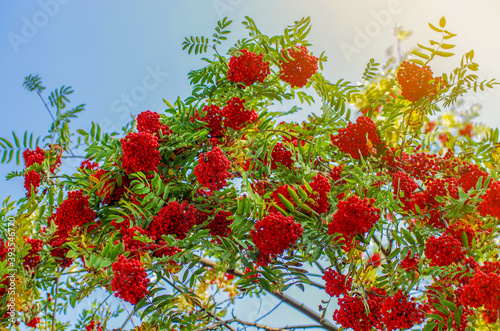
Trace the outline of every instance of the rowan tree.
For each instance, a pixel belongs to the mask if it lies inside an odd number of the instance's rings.
[[[334,82],[322,68],[327,56],[315,54],[306,38],[311,28],[309,17],[295,22],[280,35],[266,36],[248,16],[244,22],[249,35],[222,52],[231,20],[219,21],[212,37],[188,37],[182,47],[190,54],[203,54],[206,65],[187,74],[193,90],[188,98],[167,102],[165,110],[144,110],[120,132],[105,133],[93,122],[89,130],[70,131],[69,123],[85,106],[80,105],[68,110],[70,86],[57,89],[49,95],[47,110],[56,113],[48,135],[38,140],[26,132],[22,140],[13,132],[13,141],[1,137],[2,163],[24,160],[25,170],[8,174],[8,179],[25,176],[26,197],[3,203],[0,249],[1,300],[0,323],[4,329],[19,329],[19,323],[41,330],[108,330],[110,321],[126,314],[123,328],[131,318],[142,323],[132,330],[232,330],[240,326],[275,330],[313,327],[284,325],[268,326],[227,313],[243,297],[270,294],[312,319],[318,329],[384,330],[413,329],[434,330],[461,330],[486,329],[497,324],[500,302],[500,262],[498,258],[498,220],[500,216],[499,131],[472,124],[474,113],[460,120],[460,98],[466,93],[493,87],[496,81],[479,81],[473,50],[465,54],[451,73],[436,75],[429,66],[435,58],[450,58],[454,34],[445,29],[445,19],[430,27],[440,35],[440,39],[417,47],[400,62],[391,60],[382,68],[372,58],[357,84],[341,79]],[[317,299],[317,309],[310,309],[285,293],[289,287],[320,288],[328,300]],[[318,109],[301,123],[281,121],[280,117],[297,112],[299,103],[306,103]],[[108,292],[108,299],[94,302],[92,310],[76,305],[99,289]],[[39,76],[27,76],[23,86],[41,96],[45,88]],[[61,163],[80,156],[82,162],[72,173],[60,172]],[[81,311],[74,323],[62,322],[59,318],[75,307]],[[128,312],[110,303],[113,297],[134,307]],[[276,111],[274,105],[296,103],[287,111]],[[336,308],[326,315],[330,303]]]

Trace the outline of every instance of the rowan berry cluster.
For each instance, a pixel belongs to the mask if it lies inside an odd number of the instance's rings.
[[[265,78],[270,74],[270,69],[269,62],[263,62],[263,54],[258,55],[245,49],[237,51],[241,54],[237,56],[232,56],[229,61],[229,69],[227,73],[228,79],[233,82],[239,82],[244,83],[247,87],[258,81],[263,83]]]
[[[271,169],[275,170],[278,166],[278,163],[284,166],[284,167],[291,168],[293,163],[292,156],[292,152],[287,149],[283,143],[276,143],[273,148],[271,155],[272,160],[271,165]]]
[[[381,306],[382,316],[382,321],[385,325],[387,330],[409,329],[423,322],[424,318],[424,314],[420,311],[415,302],[408,300],[408,295],[403,295],[402,290],[398,290],[393,296],[386,297]]]
[[[338,147],[342,152],[350,154],[353,158],[358,159],[362,156],[365,157],[376,152],[375,148],[383,143],[377,132],[377,128],[374,122],[368,117],[361,116],[357,118],[355,125],[351,121],[346,128],[340,129],[339,128],[338,133],[335,137],[332,133],[331,137],[332,143]],[[370,143],[372,147],[368,147]]]
[[[230,175],[228,171],[231,167],[231,164],[219,147],[215,147],[210,151],[205,153],[201,153],[199,157],[199,164],[194,169],[194,173],[196,176],[199,183],[213,191],[222,189],[227,184],[226,180]]]
[[[215,215],[213,220],[208,224],[206,228],[210,229],[210,235],[216,237],[216,236],[225,237],[232,233],[232,229],[229,227],[233,221],[231,217],[233,216],[232,211],[227,211],[219,210]]]
[[[500,181],[496,181],[491,183],[488,189],[482,198],[482,202],[479,204],[478,209],[482,216],[490,215],[495,217],[500,218]]]
[[[467,193],[470,189],[474,189],[479,179],[482,178],[483,182],[488,177],[488,173],[481,170],[477,165],[469,164],[463,171],[458,181],[463,190]]]
[[[222,115],[225,117],[224,122],[225,127],[228,127],[238,131],[245,127],[248,123],[254,123],[257,119],[258,116],[256,110],[245,110],[245,99],[241,99],[238,97],[234,97],[228,100],[226,107],[222,108]]]
[[[122,168],[129,174],[137,172],[141,172],[156,171],[161,160],[160,153],[158,149],[159,146],[157,137],[147,132],[141,132],[137,133],[129,133],[126,137],[121,139],[122,149],[123,154],[122,159]]]
[[[377,267],[381,265],[382,261],[380,253],[376,252],[371,255],[368,260],[369,264],[375,266],[373,267]]]
[[[141,299],[148,294],[147,286],[149,282],[145,269],[140,261],[134,259],[128,260],[124,255],[119,255],[118,260],[112,264],[113,276],[111,283],[111,290],[116,292],[114,295],[134,305]]]
[[[84,225],[92,222],[96,219],[96,214],[89,206],[88,196],[84,195],[83,190],[78,190],[69,192],[67,197],[61,204],[51,219],[58,228],[58,233],[63,233],[67,234],[72,231],[73,228],[80,228]]]
[[[340,165],[338,166],[333,167],[329,174],[330,177],[332,181],[335,185],[340,184],[337,182],[339,182],[342,176],[343,165]]]
[[[175,235],[180,239],[184,239],[187,233],[196,222],[196,209],[191,205],[185,202],[181,203],[172,200],[168,205],[162,207],[158,215],[154,216],[152,221],[146,230],[146,232],[151,239],[159,240],[163,234],[168,235]]]
[[[27,149],[23,152],[23,156],[25,163],[25,167],[28,168],[33,165],[38,163],[40,166],[46,157],[46,151],[37,146],[36,150],[31,150]],[[56,168],[61,164],[61,155],[62,151],[61,151],[59,146],[57,145],[54,146],[50,145],[49,155],[50,167],[49,169],[51,173],[54,173]],[[54,155],[54,152],[58,153]]]
[[[400,262],[400,268],[401,268],[407,271],[414,270],[416,270],[419,262],[419,258],[418,253],[415,253],[412,259],[411,254],[411,252],[408,252],[408,253],[404,259]]]
[[[451,225],[446,229],[444,233],[450,236],[451,236],[460,242],[464,241],[462,240],[463,233],[465,233],[467,240],[468,243],[471,244],[473,239],[475,235],[475,233],[474,229],[472,229],[471,225],[462,223],[463,222],[458,222]]]
[[[439,237],[432,236],[428,239],[426,244],[425,253],[426,257],[431,260],[430,265],[433,266],[447,266],[453,263],[458,263],[464,259],[466,255],[466,253],[463,249],[461,242],[452,237],[448,235],[443,235]]]
[[[333,215],[332,222],[328,224],[328,232],[332,235],[336,233],[339,233],[343,235],[347,246],[349,249],[351,240],[354,236],[358,234],[362,235],[369,231],[380,218],[380,209],[373,207],[374,199],[367,199],[361,200],[358,196],[354,195],[345,200],[338,201],[337,212]]]
[[[43,241],[39,239],[25,238],[25,243],[30,245],[31,247],[27,255],[24,257],[23,266],[32,269],[34,269],[41,260],[41,255],[40,257],[39,253],[42,249],[43,245]]]
[[[100,322],[97,322],[97,325],[95,321],[91,321],[87,326],[85,326],[86,331],[103,331],[102,327]]]
[[[363,300],[359,295],[349,296],[346,295],[338,300],[339,309],[335,310],[332,319],[346,328],[351,328],[355,331],[369,331],[374,328],[377,330],[382,330],[383,325],[381,321],[382,317],[381,306],[383,299],[386,295],[385,291],[376,288],[372,288],[366,299],[370,313],[367,314]]]
[[[409,155],[403,152],[401,159],[401,167],[413,178],[420,180],[425,180],[429,178],[433,178],[437,173],[438,167],[435,160],[437,156],[434,154],[421,153],[417,153]]]
[[[165,125],[160,122],[160,116],[158,113],[148,110],[140,113],[137,117],[137,131],[142,132],[148,133],[154,135],[154,134],[158,135],[161,130],[163,137],[172,133],[169,127]]]
[[[181,249],[177,247],[169,246],[166,242],[162,240],[159,245],[156,246],[154,251],[153,254],[156,258],[157,257],[173,256],[182,251]]]
[[[141,228],[137,226],[134,226],[123,231],[124,234],[122,238],[122,242],[123,242],[125,247],[125,251],[131,252],[130,256],[137,257],[143,252],[145,252],[148,247],[147,243],[134,238],[137,237],[146,236],[146,232]]]
[[[211,137],[221,137],[225,135],[225,129],[222,125],[223,121],[223,117],[221,108],[214,104],[204,106],[204,107],[202,112],[207,114],[202,117],[196,111],[195,116],[198,120],[203,122],[207,122],[208,126],[210,129],[210,133],[209,133]]]
[[[433,97],[436,94],[438,87],[443,88],[444,84],[441,79],[441,77],[433,78],[433,74],[429,66],[420,66],[414,63],[405,60],[400,67],[397,74],[398,82],[402,89],[401,93],[406,100],[414,102],[425,96]]]
[[[287,249],[293,245],[302,234],[303,230],[301,224],[295,222],[292,216],[286,217],[279,213],[271,213],[260,220],[257,221],[254,227],[250,232],[253,242],[259,251],[259,265],[266,265],[273,259],[284,252]]]
[[[451,198],[458,199],[458,182],[456,178],[450,177],[451,178],[440,179],[436,179],[428,182],[427,187],[425,193],[426,203],[431,206],[436,206],[438,203],[435,198],[439,196],[442,197],[450,196]]]
[[[406,173],[402,171],[399,171],[392,174],[392,185],[394,190],[394,194],[399,197],[400,197],[401,201],[405,203],[411,199],[415,190],[419,187],[414,180]],[[399,192],[403,192],[403,197],[400,196]]]
[[[461,302],[466,306],[478,308],[484,306],[485,309],[492,310],[496,310],[500,309],[500,276],[495,272],[486,273],[480,270],[477,270],[474,276],[467,285],[463,286],[463,290],[461,298]]]
[[[39,147],[37,147],[36,150],[31,150],[27,149],[23,152],[23,156],[25,163],[25,167],[28,168],[34,164],[42,164],[45,158],[45,151]]]
[[[484,322],[487,324],[493,324],[497,322],[498,320],[498,314],[499,314],[498,310],[484,310],[482,313],[482,317]]]
[[[346,275],[340,274],[335,271],[336,270],[330,269],[326,269],[324,274],[322,278],[325,282],[326,289],[325,290],[326,293],[333,297],[338,297],[342,295],[347,295],[351,289],[352,285],[352,277],[346,277]]]
[[[25,174],[24,178],[25,178],[24,182],[24,186],[27,191],[28,198],[29,196],[30,198],[32,194],[36,194],[37,192],[37,188],[40,186],[41,182],[41,177],[39,173],[34,170],[31,170],[31,171]],[[33,186],[33,191],[32,189]]]
[[[315,203],[311,208],[320,214],[325,213],[329,210],[330,204],[328,200],[328,196],[327,196],[331,189],[331,185],[328,179],[320,174],[313,176],[313,180],[310,184],[311,188],[318,193],[312,197],[315,201]]]
[[[27,322],[26,321],[26,326],[29,327],[36,328],[40,321],[40,317],[34,317],[33,319]]]
[[[471,137],[473,133],[473,123],[468,123],[461,129],[459,129],[458,134],[462,136],[464,136]]]
[[[280,64],[281,70],[279,74],[280,79],[288,83],[293,87],[302,87],[307,84],[308,79],[314,75],[318,69],[318,58],[311,55],[305,46],[293,46],[295,47],[285,50],[281,50],[281,54],[287,61],[280,60]]]

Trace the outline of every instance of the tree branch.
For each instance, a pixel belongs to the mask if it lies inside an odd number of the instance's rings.
[[[318,323],[327,330],[334,331],[338,330],[333,324],[328,321],[323,319],[321,315],[316,312],[308,307],[285,294],[277,291],[271,291],[273,292],[268,292],[280,300],[286,303]],[[199,262],[205,266],[212,267],[216,267],[216,262],[209,260],[205,258],[201,258]],[[239,277],[243,277],[246,275],[241,271],[232,269],[225,272]],[[276,330],[281,330],[280,328]]]

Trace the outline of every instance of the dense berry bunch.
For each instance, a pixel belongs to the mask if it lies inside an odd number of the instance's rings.
[[[25,238],[25,240],[26,244],[30,244],[31,246],[30,250],[29,250],[27,255],[24,257],[23,266],[32,269],[34,269],[41,259],[40,255],[38,254],[42,249],[43,245],[43,241],[39,239]]]
[[[427,188],[425,192],[425,196],[427,204],[433,206],[437,205],[436,197],[438,196],[443,197],[450,196],[451,198],[458,199],[458,188],[457,190],[458,183],[457,179],[453,177],[443,179],[436,179],[431,181],[427,183]]]
[[[462,303],[466,306],[478,308],[484,306],[485,309],[494,310],[500,309],[500,276],[495,273],[485,273],[479,270],[477,270],[474,276],[465,287],[464,285],[461,299]]]
[[[215,236],[227,237],[233,230],[229,227],[233,221],[231,217],[233,216],[232,211],[226,211],[220,210],[215,214],[214,218],[207,226],[208,229],[210,229],[210,235]]]
[[[381,255],[380,253],[376,252],[371,256],[370,256],[368,260],[370,265],[374,265],[372,266],[376,267],[380,266],[382,262]]]
[[[160,239],[163,234],[168,235],[177,235],[177,238],[184,239],[187,233],[196,222],[196,209],[191,205],[187,203],[180,203],[176,201],[172,201],[161,209],[158,215],[154,216],[152,221],[146,231],[149,236],[154,239]]]
[[[423,322],[424,318],[424,314],[420,311],[414,302],[408,300],[408,296],[402,294],[400,289],[394,296],[390,296],[385,299],[381,306],[382,316],[382,320],[388,330],[408,329]]]
[[[305,46],[295,46],[298,50],[292,48],[285,50],[281,50],[282,55],[288,60],[286,61],[280,60],[281,71],[280,72],[280,79],[288,83],[293,87],[302,87],[307,84],[308,79],[314,75],[318,69],[318,58],[311,55]]]
[[[112,291],[116,291],[115,296],[120,298],[134,305],[141,299],[148,294],[147,286],[149,282],[145,269],[140,261],[134,259],[128,260],[125,256],[120,255],[117,261],[112,264],[113,276],[111,287]]]
[[[242,49],[239,56],[232,56],[229,61],[229,68],[227,76],[230,81],[244,83],[247,87],[257,81],[263,83],[265,78],[270,74],[269,62],[263,62],[263,54],[258,55],[245,49]]]
[[[363,301],[361,297],[356,295],[354,296],[345,296],[338,300],[339,309],[335,310],[333,315],[333,319],[344,327],[347,328],[351,328],[355,331],[370,331],[374,328],[377,330],[382,330],[381,313],[381,305],[383,301],[383,297],[386,295],[385,291],[376,288],[372,288],[371,292],[366,299],[368,306],[369,314],[365,309]]]
[[[435,236],[431,236],[427,241],[425,251],[425,256],[431,260],[430,266],[447,266],[453,263],[457,263],[461,261],[465,258],[466,253],[463,249],[461,242],[452,237],[447,235],[442,236],[437,238]]]
[[[443,85],[441,78],[436,78],[434,82],[430,84],[431,80],[433,80],[433,74],[429,66],[424,66],[422,67],[414,63],[405,60],[401,65],[397,73],[398,81],[402,89],[401,95],[409,101],[414,102],[425,96],[433,96],[436,92],[438,84]]]
[[[451,225],[446,229],[444,233],[451,236],[460,242],[463,242],[463,233],[465,233],[467,240],[468,243],[471,244],[473,239],[475,235],[475,231],[472,229],[471,225],[462,223],[463,222],[458,222]]]
[[[34,164],[40,164],[44,161],[45,157],[45,151],[39,147],[37,147],[36,150],[31,150],[27,149],[23,152],[23,156],[25,163],[25,167],[27,168],[33,165]]]
[[[394,191],[395,195],[400,196],[399,192],[403,192],[403,196],[399,198],[404,202],[408,201],[412,196],[414,192],[418,186],[415,181],[404,172],[402,170],[392,174],[392,184]]]
[[[97,171],[99,168],[99,164],[95,162],[90,160],[91,159],[87,159],[83,161],[82,162],[79,168],[83,170],[92,170]]]
[[[1,237],[0,239],[0,262],[4,261],[6,258],[9,250],[8,249],[3,239]]]
[[[293,161],[291,158],[293,154],[292,153],[292,152],[287,149],[283,143],[276,143],[272,151],[271,155],[272,161],[271,165],[271,169],[275,169],[278,167],[278,163],[288,168],[292,168]]]
[[[435,154],[417,153],[409,155],[404,152],[401,159],[402,164],[402,168],[413,178],[420,180],[424,180],[431,177],[434,177],[438,168],[435,160],[436,156]]]
[[[483,266],[480,267],[480,270],[485,273],[495,273],[500,274],[500,261],[496,261],[492,262],[488,261],[485,261],[483,265]]]
[[[162,240],[159,245],[156,246],[154,251],[153,254],[155,257],[173,256],[182,251],[181,249],[177,247],[169,246],[166,242]]]
[[[325,287],[326,285],[325,292],[333,297],[338,297],[341,295],[347,295],[351,289],[352,285],[352,278],[342,274],[337,273],[334,269],[327,269],[324,274],[322,278],[326,282]]]
[[[459,129],[458,134],[462,136],[466,136],[470,138],[472,136],[473,132],[473,127],[474,127],[473,123],[468,123],[461,129]]]
[[[333,215],[332,222],[328,224],[328,230],[329,234],[339,233],[343,235],[348,246],[354,236],[358,234],[362,235],[369,231],[380,218],[380,209],[373,207],[374,199],[366,199],[362,200],[357,196],[352,196],[345,200],[339,201],[337,208],[338,208],[337,212]]]
[[[500,218],[500,181],[496,181],[491,184],[489,188],[483,196],[482,198],[483,200],[478,207],[478,211],[484,216],[490,215],[495,217]]]
[[[39,173],[34,170],[29,171],[25,176],[24,186],[27,191],[28,198],[29,196],[30,198],[33,193],[35,194],[37,193],[37,189],[40,185],[41,183],[41,177]],[[32,187],[33,185],[33,189],[32,191]]]
[[[404,259],[400,262],[400,268],[401,268],[407,271],[413,270],[417,269],[417,268],[419,261],[419,257],[417,253],[414,254],[413,259],[411,256],[411,252],[408,252],[408,253]]]
[[[52,257],[54,257],[61,267],[61,268],[65,268],[69,267],[73,263],[73,259],[66,256],[66,255],[69,250],[68,248],[63,248],[62,245],[67,242],[69,233],[65,232],[65,230],[62,231],[58,229],[54,236],[47,244],[52,247],[50,253]]]
[[[160,163],[160,153],[158,150],[159,145],[156,136],[146,132],[141,132],[137,133],[129,133],[125,138],[121,139],[122,149],[123,154],[122,161],[122,166],[127,174],[138,172],[142,172],[155,171]]]
[[[85,327],[86,331],[103,331],[102,327],[100,322],[95,323],[95,321],[92,321]]]
[[[127,234],[127,229],[131,227],[131,223],[133,226],[134,222],[133,217],[131,216],[123,216],[123,220],[121,220],[115,219],[111,221],[111,225],[121,232],[120,233],[124,236]]]
[[[351,121],[345,129],[339,129],[338,133],[335,137],[332,133],[331,137],[332,143],[338,147],[342,152],[350,154],[353,158],[358,159],[362,156],[365,157],[368,155],[373,154],[373,148],[382,144],[380,137],[377,132],[377,128],[374,122],[368,117],[361,116],[357,118],[355,125]],[[368,147],[370,143],[372,147]]]
[[[488,177],[488,173],[481,170],[477,165],[469,164],[463,171],[459,179],[459,184],[465,192],[469,191],[470,189],[475,188],[477,183],[481,177],[483,181]]]
[[[51,219],[58,228],[58,232],[69,234],[73,228],[79,228],[86,224],[94,221],[96,217],[95,213],[89,206],[88,197],[84,195],[82,190],[68,192],[68,197],[63,201]]]
[[[231,128],[235,130],[240,130],[248,124],[256,121],[258,116],[256,110],[245,110],[244,104],[246,99],[241,99],[237,97],[232,97],[228,102],[226,106],[222,109],[222,114],[225,118],[224,121],[224,125]]]
[[[146,250],[148,244],[142,241],[135,239],[137,237],[145,236],[146,232],[141,228],[137,226],[134,226],[123,231],[124,234],[122,238],[125,247],[125,251],[131,252],[131,256],[135,256],[136,257]]]
[[[137,117],[137,131],[142,132],[158,135],[160,130],[164,136],[172,133],[168,126],[161,124],[160,120],[160,116],[157,112],[152,112],[148,110],[140,113]]]
[[[278,213],[271,213],[262,219],[257,221],[254,227],[250,232],[253,242],[259,251],[259,265],[265,265],[269,262],[270,258],[274,258],[278,255],[282,254],[284,250],[295,244],[297,240],[302,234],[303,230],[301,224],[294,222],[293,216],[286,217]]]
[[[221,137],[225,135],[225,130],[222,124],[223,122],[223,117],[222,112],[220,108],[214,104],[204,106],[203,113],[207,114],[202,117],[196,112],[195,116],[198,120],[203,122],[207,122],[208,127],[210,130],[210,136],[213,138]]]
[[[486,324],[493,324],[497,322],[498,320],[498,314],[499,314],[498,310],[486,310],[482,312],[482,316],[483,320]]]
[[[231,167],[231,164],[219,147],[215,147],[210,151],[205,153],[201,153],[199,157],[199,164],[194,169],[194,173],[196,176],[199,183],[213,191],[222,189],[227,184],[226,180],[230,175],[228,171]]]
[[[331,185],[328,179],[320,174],[319,174],[315,176],[314,175],[313,180],[310,184],[311,188],[315,191],[318,192],[313,198],[315,201],[314,207],[313,205],[312,208],[313,209],[320,214],[325,213],[329,210],[330,204],[328,200],[328,196],[327,196],[331,189]]]
[[[26,321],[26,326],[29,327],[36,328],[40,321],[40,317],[34,317],[33,319],[27,322]]]
[[[342,175],[343,165],[341,165],[333,167],[329,174],[329,177],[330,175],[332,181],[334,184],[335,185],[339,184]]]

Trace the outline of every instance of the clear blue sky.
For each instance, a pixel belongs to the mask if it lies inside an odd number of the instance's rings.
[[[105,129],[117,130],[134,116],[145,110],[161,111],[165,108],[161,99],[175,100],[177,96],[186,97],[190,92],[187,77],[188,71],[204,65],[197,57],[180,50],[184,36],[197,35],[211,36],[216,21],[227,15],[233,22],[232,29],[234,38],[246,37],[241,22],[246,15],[251,16],[265,34],[277,34],[287,25],[305,16],[311,16],[313,28],[309,36],[315,56],[325,50],[328,59],[324,74],[332,80],[344,78],[355,82],[359,79],[368,60],[373,57],[379,62],[385,61],[384,50],[395,41],[391,31],[397,22],[415,33],[406,43],[407,47],[430,40],[428,22],[437,22],[441,16],[446,16],[449,30],[458,34],[455,63],[459,63],[461,55],[471,49],[475,50],[476,60],[480,65],[480,75],[486,78],[500,77],[500,70],[498,37],[500,33],[500,4],[495,0],[474,2],[466,1],[355,0],[347,1],[318,0],[314,1],[282,0],[269,1],[217,0],[199,0],[181,1],[153,0],[140,2],[127,0],[93,1],[58,0],[35,1],[0,1],[0,91],[1,107],[0,136],[11,139],[11,130],[21,134],[26,130],[44,136],[52,121],[35,93],[29,94],[21,85],[24,77],[30,74],[40,74],[47,89],[45,95],[62,85],[71,85],[75,91],[71,98],[73,107],[84,102],[87,108],[71,128],[89,129],[91,120],[98,123]],[[469,102],[479,101],[484,105],[482,121],[493,127],[500,126],[498,107],[500,103],[500,93],[498,88],[492,92],[469,98]],[[7,182],[2,178],[13,169],[12,165],[0,165],[0,197],[2,201],[7,196],[19,197],[25,194],[22,178]],[[302,296],[314,309],[319,303],[320,295],[308,293]],[[452,68],[449,60],[446,64],[437,62],[432,68],[437,75]],[[65,162],[63,170],[71,169],[77,163]],[[128,102],[127,95],[135,95]],[[293,320],[287,316],[287,323]]]

